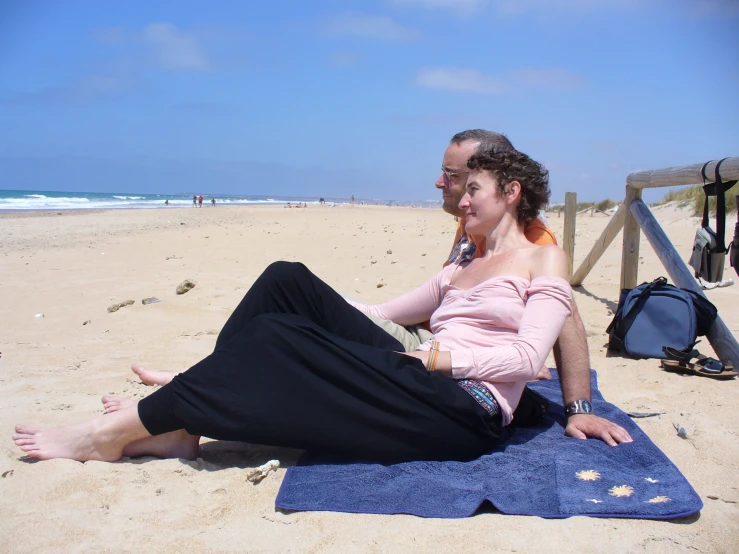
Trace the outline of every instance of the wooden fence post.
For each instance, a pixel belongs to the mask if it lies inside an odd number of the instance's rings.
[[[624,204],[627,211],[623,235],[622,266],[620,288],[626,288],[630,289],[637,286],[638,277],[640,230],[639,225],[630,210],[631,202],[636,199],[641,199],[642,194],[642,190],[627,185]]]
[[[565,216],[563,238],[563,249],[568,257],[568,278],[572,276],[573,270],[575,241],[576,219],[577,194],[572,192],[567,192],[565,196]]]

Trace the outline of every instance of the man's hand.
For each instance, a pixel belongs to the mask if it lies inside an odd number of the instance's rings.
[[[627,431],[618,425],[606,419],[590,414],[576,414],[569,417],[565,431],[566,436],[584,440],[588,438],[598,438],[602,440],[610,446],[616,446],[621,443],[628,442],[633,442],[633,440]]]

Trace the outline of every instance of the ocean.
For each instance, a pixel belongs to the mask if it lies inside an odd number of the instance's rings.
[[[0,190],[0,212],[19,211],[48,211],[102,209],[156,208],[177,207],[192,207],[192,195],[182,194],[151,194],[105,193],[49,191],[17,190]],[[318,199],[301,197],[289,198],[257,196],[219,195],[204,195],[203,205],[210,206],[211,199],[215,197],[217,205],[280,204],[303,202],[310,204],[318,204]],[[341,204],[347,200],[330,200]]]

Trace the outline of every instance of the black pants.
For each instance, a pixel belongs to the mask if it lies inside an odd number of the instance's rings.
[[[420,361],[399,353],[403,347],[299,263],[278,262],[270,265],[251,287],[222,330],[212,354],[139,403],[139,417],[152,436],[185,428],[189,433],[219,439],[297,448],[345,459],[390,463],[413,460],[469,460],[480,456],[501,440],[501,416],[491,416],[449,377],[427,372]]]

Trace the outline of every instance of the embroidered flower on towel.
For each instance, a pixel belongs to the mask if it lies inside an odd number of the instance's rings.
[[[580,480],[585,481],[595,481],[601,478],[601,474],[594,470],[584,470],[576,473],[576,477]]]
[[[609,495],[617,497],[628,497],[632,495],[634,491],[633,487],[626,485],[622,485],[618,486],[613,486],[609,491]]]

